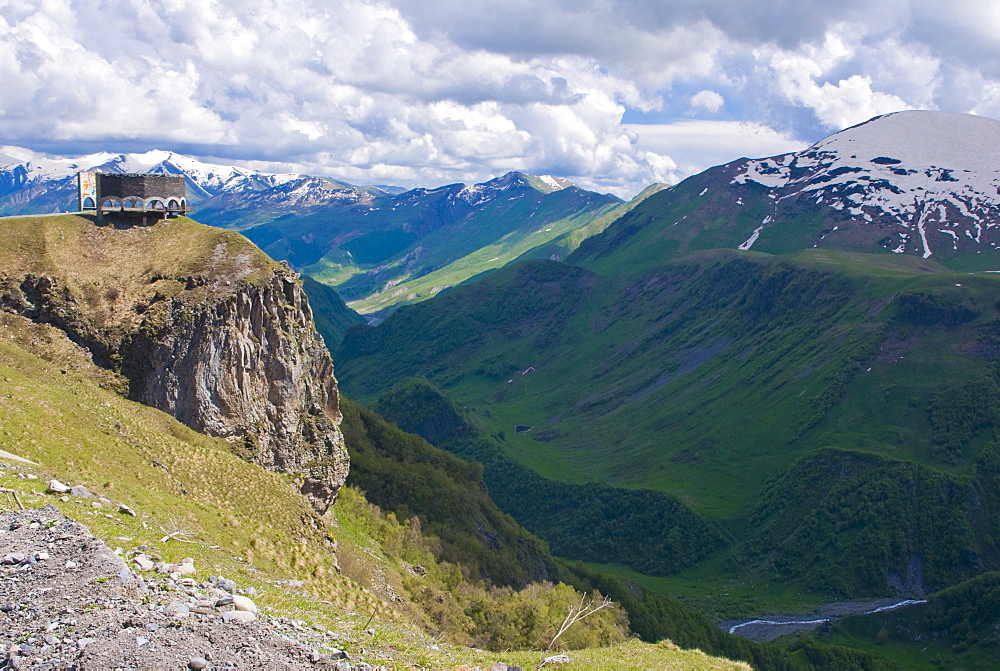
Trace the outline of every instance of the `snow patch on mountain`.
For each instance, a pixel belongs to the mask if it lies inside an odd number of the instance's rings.
[[[957,249],[960,238],[980,244],[984,230],[1000,232],[1000,121],[969,115],[939,112],[907,111],[881,116],[833,135],[800,152],[750,161],[731,179],[734,184],[758,183],[773,191],[769,195],[779,201],[802,196],[870,223],[896,225],[919,236],[923,258],[933,255],[933,246]],[[931,239],[929,232],[941,233]]]
[[[572,182],[564,178],[559,178],[548,175],[540,175],[539,179],[554,191],[561,190],[573,186]]]
[[[521,174],[516,172],[510,172],[502,176],[483,183],[464,186],[454,197],[470,207],[475,207],[493,200],[511,188],[523,183],[523,178]]]

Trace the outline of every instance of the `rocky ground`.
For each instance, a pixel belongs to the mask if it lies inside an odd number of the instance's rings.
[[[232,581],[216,577],[202,583],[184,576],[191,571],[186,565],[160,565],[137,548],[127,558],[118,555],[80,523],[65,518],[53,505],[41,508],[0,514],[0,669],[225,669],[374,668],[364,664],[352,666],[347,654],[332,647],[334,633],[306,628],[302,623],[285,618],[259,619],[251,598],[240,591]]]

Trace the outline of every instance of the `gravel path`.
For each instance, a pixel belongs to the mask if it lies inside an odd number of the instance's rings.
[[[353,666],[337,652],[320,654],[309,642],[320,635],[284,618],[265,621],[244,610],[234,610],[242,598],[219,588],[231,585],[228,581],[199,582],[176,573],[141,577],[83,525],[64,517],[53,505],[0,515],[0,669],[298,669],[307,668],[372,669],[366,664]]]

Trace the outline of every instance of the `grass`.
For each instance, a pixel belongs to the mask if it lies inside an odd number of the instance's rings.
[[[347,488],[327,518],[319,518],[296,491],[289,476],[268,472],[232,456],[225,441],[195,433],[161,412],[128,401],[101,387],[83,362],[69,370],[70,355],[59,361],[45,361],[10,343],[13,326],[6,323],[0,345],[0,449],[39,463],[38,468],[0,469],[0,486],[16,488],[26,506],[54,505],[71,518],[79,520],[110,545],[128,549],[143,544],[168,563],[193,556],[201,580],[213,573],[257,589],[255,600],[267,616],[293,617],[337,634],[336,646],[347,649],[356,661],[436,667],[460,663],[490,665],[501,658],[509,663],[537,663],[539,652],[492,654],[437,642],[411,623],[418,620],[413,605],[393,603],[386,592],[401,581],[394,558],[383,551],[373,534],[371,520],[359,512],[368,506],[359,494]],[[635,661],[635,668],[747,668],[693,652],[634,642],[616,648],[572,653],[578,668],[614,665],[619,657]],[[66,503],[44,492],[49,477],[87,486],[96,496],[133,507],[139,518],[119,513],[114,503],[92,508],[92,500],[70,498]],[[276,586],[276,580],[303,580],[302,589]],[[189,542],[162,539],[172,531],[184,531],[178,537]],[[377,629],[377,640],[364,633],[366,625]],[[337,555],[331,550],[330,541],[338,542]],[[345,575],[337,573],[338,555]],[[37,479],[18,477],[31,472]]]
[[[895,462],[913,462],[933,472],[966,478],[978,453],[991,438],[991,429],[972,434],[960,450],[948,452],[935,442],[931,420],[932,398],[988,377],[999,287],[996,275],[957,273],[931,261],[895,255],[809,249],[786,257],[712,250],[619,277],[565,265],[533,262],[498,271],[475,285],[460,287],[421,305],[403,308],[372,331],[353,333],[338,355],[338,375],[347,394],[370,401],[405,376],[425,376],[472,414],[484,433],[498,437],[506,455],[545,477],[573,483],[601,482],[627,488],[647,488],[670,493],[717,526],[735,547],[760,530],[749,521],[767,483],[808,455],[827,447],[871,453]],[[844,594],[807,576],[778,580],[760,557],[744,557],[728,548],[675,575],[652,578],[613,569],[656,591],[681,596],[704,613],[719,617],[808,610],[824,602],[872,596]],[[944,305],[969,306],[975,317],[964,324],[915,323],[902,317],[897,297],[915,294],[937,297]]]
[[[505,657],[437,641],[421,628],[422,617],[415,604],[398,601],[405,565],[377,537],[371,509],[360,494],[346,488],[330,513],[321,518],[299,494],[292,476],[265,471],[234,456],[227,441],[198,434],[162,412],[128,401],[114,392],[124,386],[114,374],[92,364],[88,351],[69,341],[59,329],[0,311],[0,449],[40,464],[0,469],[0,486],[15,488],[26,506],[55,505],[113,546],[129,549],[145,544],[150,552],[170,563],[193,556],[200,579],[219,574],[258,590],[255,599],[267,617],[288,616],[336,634],[325,642],[350,651],[353,660],[398,666],[440,667],[460,663],[489,665]],[[262,258],[241,236],[176,219],[163,228],[117,230],[98,228],[83,217],[20,219],[36,229],[33,237],[7,219],[3,226],[12,246],[4,248],[7,276],[56,271],[78,291],[99,282],[101,301],[114,303],[105,290],[113,288],[130,309],[109,310],[107,324],[119,323],[142,301],[133,297],[156,275],[200,274],[222,287],[233,272],[251,281],[277,268],[269,262],[241,263],[241,257]],[[695,668],[707,658],[658,646],[631,643],[621,648],[583,653],[588,664],[609,665],[623,653],[663,667]],[[89,487],[101,505],[86,499],[61,499],[43,492],[49,477]],[[166,251],[152,259],[147,242],[159,236]],[[303,580],[301,589],[277,585],[282,580]],[[538,652],[525,652],[507,659],[538,659]],[[139,517],[118,512],[118,503],[129,505]],[[75,246],[84,250],[78,258],[69,253]],[[719,668],[742,668],[719,661]]]
[[[25,217],[0,221],[0,231],[6,243],[0,253],[0,266],[6,274],[43,273],[55,267],[67,272],[68,279],[81,284],[113,280],[126,292],[157,274],[211,274],[232,280],[241,276],[252,280],[278,266],[265,257],[242,235],[202,225],[186,218],[169,219],[148,227],[117,228],[113,225],[97,226],[90,216],[67,215],[60,217]]]

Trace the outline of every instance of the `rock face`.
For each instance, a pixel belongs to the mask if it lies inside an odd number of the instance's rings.
[[[267,469],[297,474],[301,490],[321,513],[332,504],[348,473],[349,461],[341,432],[337,385],[330,356],[317,329],[300,279],[285,265],[275,263],[239,234],[206,227],[186,219],[169,220],[148,228],[98,227],[83,217],[7,220],[0,225],[0,237],[7,236],[15,253],[0,269],[0,318],[15,318],[66,337],[98,366],[117,373],[118,390],[132,399],[167,412],[198,432],[228,439],[235,453]],[[31,334],[22,344],[31,349]]]
[[[348,472],[348,458],[338,426],[341,418],[331,357],[314,326],[312,313],[299,282],[290,273],[279,270],[263,284],[243,283],[214,302],[193,308],[187,301],[175,299],[160,320],[148,321],[122,347],[123,370],[130,379],[130,397],[171,414],[184,423],[204,433],[229,439],[242,456],[271,470],[303,474],[302,490],[322,513],[332,503]]]

